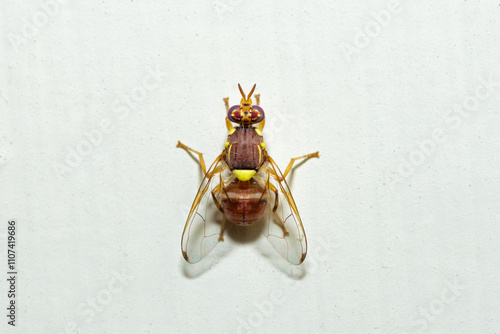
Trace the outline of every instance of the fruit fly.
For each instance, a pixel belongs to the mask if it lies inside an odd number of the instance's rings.
[[[197,155],[204,175],[203,179],[190,210],[182,235],[181,248],[185,260],[190,263],[196,263],[208,254],[222,239],[227,221],[239,226],[247,226],[258,222],[265,224],[264,234],[279,254],[292,264],[301,264],[307,255],[307,240],[301,219],[288,185],[285,179],[296,160],[320,157],[318,152],[291,159],[283,174],[273,159],[269,156],[263,137],[265,118],[264,110],[259,106],[260,95],[255,94],[256,102],[255,106],[251,98],[256,86],[255,84],[247,96],[239,84],[238,85],[242,98],[240,104],[229,108],[229,98],[224,99],[227,115],[225,121],[228,132],[228,136],[221,154],[215,160],[207,170],[202,153],[192,149],[179,141],[177,146]]]

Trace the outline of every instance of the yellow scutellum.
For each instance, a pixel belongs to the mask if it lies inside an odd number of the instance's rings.
[[[256,173],[256,171],[254,170],[233,170],[233,174],[241,181],[247,181],[251,179]]]

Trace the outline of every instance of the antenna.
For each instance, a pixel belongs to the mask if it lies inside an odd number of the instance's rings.
[[[246,99],[246,97],[244,93],[242,88],[238,82],[238,86],[241,93],[243,97],[243,99],[247,100]]]
[[[239,89],[241,94],[242,94],[244,100],[249,100],[253,93],[256,87],[256,85],[255,83],[252,89],[248,95],[248,97],[245,95],[243,90],[240,84],[238,84]]]
[[[249,100],[253,93],[256,87],[256,85],[255,83],[247,98],[247,100]]]

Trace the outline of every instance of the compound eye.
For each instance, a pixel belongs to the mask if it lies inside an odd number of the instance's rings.
[[[242,115],[241,114],[241,109],[240,105],[234,105],[236,106],[232,106],[228,111],[228,119],[232,122],[239,123],[241,120]]]
[[[258,123],[265,119],[265,115],[264,110],[260,107],[256,105],[252,105],[252,123]]]

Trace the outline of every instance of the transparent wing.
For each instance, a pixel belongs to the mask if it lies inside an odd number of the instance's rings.
[[[265,184],[268,192],[268,203],[265,214],[264,221],[265,221],[264,234],[276,251],[281,255],[289,262],[297,265],[303,262],[307,253],[307,241],[305,233],[296,205],[289,188],[281,172],[273,159],[268,156],[267,162],[260,169],[256,176],[259,183]]]
[[[220,154],[215,160],[207,172],[200,186],[189,213],[183,232],[181,244],[182,253],[186,261],[190,263],[195,263],[199,261],[209,253],[218,243],[222,225],[225,218],[215,203],[212,193],[218,200],[218,193],[230,176],[229,169]]]

